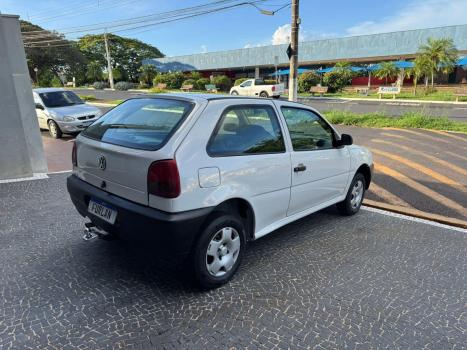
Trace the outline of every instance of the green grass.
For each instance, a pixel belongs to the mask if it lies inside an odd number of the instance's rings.
[[[419,88],[414,96],[413,92],[402,92],[396,95],[396,99],[405,100],[403,99],[415,100],[438,101],[456,101],[456,97],[452,91],[438,91],[427,93],[425,93],[423,89]],[[339,98],[361,98],[378,99],[379,95],[374,92],[366,96],[366,95],[361,94],[353,92],[347,92],[343,92],[335,93],[328,93],[324,94],[324,97]],[[302,93],[298,95],[302,97],[306,97],[313,96],[309,93]],[[393,96],[388,94],[389,95],[382,95],[382,99],[392,99]],[[467,101],[467,97],[459,97],[459,101]],[[317,94],[314,96],[318,96]]]
[[[103,100],[99,102],[101,102],[110,104],[117,105],[123,102],[124,101],[126,100],[123,99],[119,99],[115,100]]]
[[[446,117],[431,117],[425,114],[418,112],[408,112],[399,117],[392,117],[382,113],[369,113],[361,114],[345,111],[332,110],[324,113],[329,122],[336,124],[371,127],[380,128],[385,127],[408,128],[416,128],[453,131],[467,133],[467,123],[460,122],[451,120]]]
[[[91,95],[78,95],[82,100],[87,101],[95,101],[98,99],[95,96]]]

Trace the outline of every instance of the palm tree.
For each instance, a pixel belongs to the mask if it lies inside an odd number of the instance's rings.
[[[102,79],[102,68],[99,62],[95,61],[91,61],[87,66],[86,77],[92,82],[101,81]]]
[[[416,93],[418,79],[424,76],[425,80],[425,87],[428,87],[428,77],[431,73],[433,67],[431,61],[427,57],[422,55],[418,55],[414,61],[414,67],[409,69],[407,72],[407,76],[413,76],[414,80],[413,79],[414,87],[414,96]]]
[[[156,75],[158,73],[157,72],[154,66],[149,64],[145,64],[141,66],[139,70],[140,72],[140,77],[141,81],[148,85],[151,85],[152,81]]]
[[[399,70],[395,65],[393,62],[384,62],[380,63],[379,67],[375,72],[375,76],[379,78],[380,79],[385,79],[386,86],[388,83],[388,78],[392,78],[397,76],[399,71]]]
[[[456,48],[452,39],[444,38],[439,39],[429,38],[426,44],[420,46],[419,51],[419,55],[425,57],[423,58],[430,62],[431,85],[434,86],[434,77],[435,73],[439,72],[448,73],[452,71],[455,65],[458,58],[458,51]]]

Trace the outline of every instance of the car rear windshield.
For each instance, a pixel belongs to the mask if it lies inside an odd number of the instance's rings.
[[[153,98],[140,98],[127,101],[117,106],[87,128],[83,133],[84,136],[104,142],[132,148],[148,150],[155,150],[161,148],[168,140],[188,114],[190,113],[194,105],[187,101],[171,99]]]
[[[38,93],[43,102],[45,106],[50,108],[57,107],[62,107],[80,104],[84,103],[74,92],[70,91],[52,91],[48,92]]]

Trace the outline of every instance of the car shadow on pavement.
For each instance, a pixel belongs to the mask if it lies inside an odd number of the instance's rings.
[[[126,284],[131,283],[145,289],[172,296],[203,293],[204,291],[198,288],[193,284],[189,262],[176,259],[164,258],[158,252],[157,247],[151,247],[151,242],[139,240],[118,239],[110,241],[106,241],[96,238],[90,241],[81,241],[74,246],[74,256],[79,256],[81,261],[77,263],[87,268],[81,270],[80,279],[111,285],[117,280],[125,281]],[[288,248],[297,244],[313,235],[319,237],[323,233],[321,229],[313,230],[318,227],[326,227],[327,222],[331,224],[337,217],[341,217],[334,206],[311,215],[285,226],[258,240],[250,243],[246,251],[238,276],[234,277],[233,283],[246,280],[254,282],[248,275],[252,272],[252,277],[268,266],[274,264],[276,260],[289,261]],[[78,232],[69,232],[75,236]],[[231,288],[227,286],[222,288]]]

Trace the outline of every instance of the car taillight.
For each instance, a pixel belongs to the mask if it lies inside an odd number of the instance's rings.
[[[272,89],[273,93],[275,90],[275,86],[273,84]]]
[[[73,166],[77,166],[77,149],[76,142],[73,142],[72,155],[72,162]]]
[[[176,162],[175,160],[160,160],[152,163],[149,168],[147,177],[148,189],[149,194],[167,198],[177,198],[180,194],[180,178]]]

